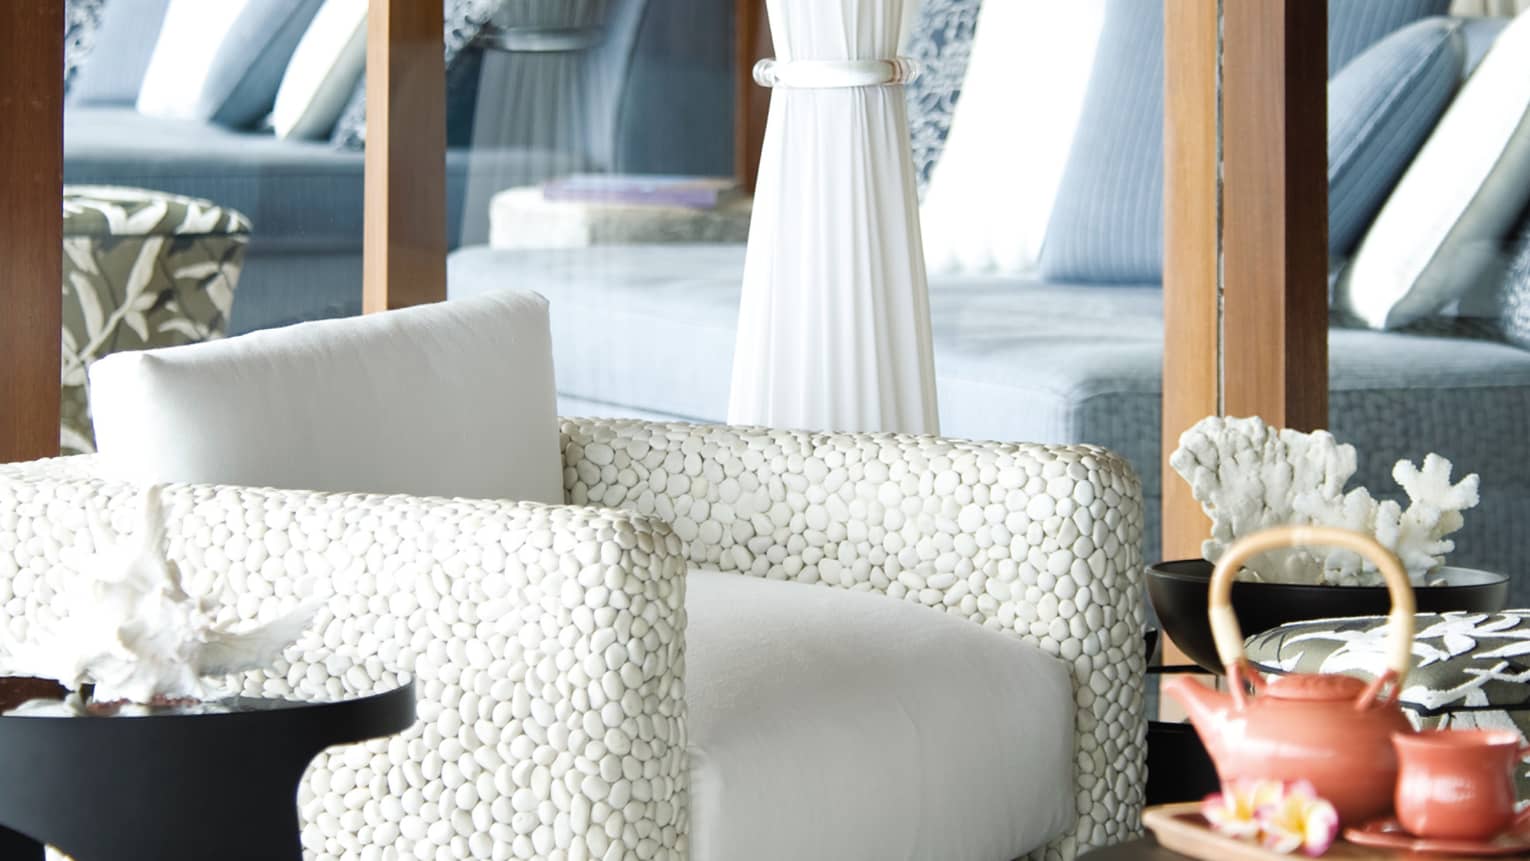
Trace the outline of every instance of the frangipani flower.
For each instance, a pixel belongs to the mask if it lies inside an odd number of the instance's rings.
[[[1312,785],[1306,781],[1283,783],[1277,781],[1243,779],[1224,785],[1222,792],[1207,797],[1202,803],[1201,813],[1218,833],[1241,839],[1258,840],[1267,848],[1282,853],[1290,853],[1300,849],[1313,858],[1324,854],[1337,837],[1339,824],[1336,812],[1330,803],[1318,797]]]
[[[1267,848],[1283,853],[1289,853],[1301,848],[1307,856],[1316,857],[1325,853],[1335,840],[1339,829],[1339,819],[1332,804],[1318,797],[1312,785],[1304,780],[1287,786],[1284,794],[1275,804],[1262,808],[1258,814],[1263,834],[1261,843]]]
[[[1242,838],[1255,838],[1260,832],[1259,811],[1280,801],[1285,788],[1279,781],[1242,779],[1224,785],[1221,793],[1209,795],[1202,802],[1202,814],[1215,830],[1226,835]]]

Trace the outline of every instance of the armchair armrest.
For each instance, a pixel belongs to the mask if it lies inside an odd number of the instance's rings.
[[[1143,513],[1139,480],[1125,460],[1099,447],[987,443],[889,434],[812,433],[628,420],[564,419],[565,494],[570,502],[623,508],[670,521],[692,565],[881,593],[924,604],[1032,643],[1071,666],[1074,683],[1077,823],[1072,831],[1037,854],[1061,859],[1138,834],[1145,775],[1144,673],[1140,546]]]
[[[182,565],[190,590],[207,595],[241,619],[264,617],[290,607],[301,579],[313,577],[325,602],[312,626],[272,670],[237,679],[244,694],[318,699],[387,690],[405,673],[416,679],[419,722],[397,737],[330,750],[314,761],[299,791],[303,846],[315,858],[366,857],[391,850],[399,857],[684,857],[688,818],[683,687],[684,571],[680,542],[663,523],[619,511],[485,501],[177,485],[165,489],[169,555]],[[30,622],[49,616],[57,573],[81,565],[92,547],[84,511],[94,503],[118,530],[134,527],[137,487],[95,479],[92,457],[0,466],[0,588],[6,640],[26,636]]]

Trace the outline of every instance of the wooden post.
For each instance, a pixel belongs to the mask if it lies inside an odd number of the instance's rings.
[[[1184,482],[1167,464],[1182,432],[1206,415],[1259,416],[1273,424],[1308,430],[1327,425],[1326,0],[1165,0],[1165,195],[1163,416],[1161,429],[1162,552],[1165,559],[1198,558],[1210,526]],[[1184,663],[1181,653],[1171,647],[1166,662]]]
[[[367,139],[365,163],[364,309],[367,313],[444,300],[446,296],[445,94],[442,0],[369,0],[367,40]]]
[[[0,154],[0,184],[5,202],[0,208],[0,414],[0,463],[58,455],[59,449],[61,346],[63,0],[27,0],[0,4]]]
[[[1176,447],[1180,435],[1203,417],[1221,412],[1219,277],[1218,98],[1218,0],[1165,0],[1165,55],[1164,320],[1161,486],[1162,512],[1162,554],[1165,559],[1198,558],[1202,542],[1209,533],[1209,524],[1186,484],[1170,467],[1167,454]]]
[[[757,60],[772,56],[773,43],[768,23],[765,0],[735,0],[735,119],[734,128],[735,174],[742,188],[752,193],[757,178],[770,100],[770,91],[754,82],[752,72]]]
[[[1274,424],[1310,430],[1327,424],[1326,0],[1266,0],[1220,4],[1215,0],[1165,0],[1165,345],[1162,430],[1163,552],[1166,558],[1197,557],[1208,526],[1197,504],[1167,462],[1181,432],[1206,414],[1259,415]],[[1221,45],[1217,37],[1217,6],[1222,5]],[[1223,97],[1216,97],[1219,68]]]
[[[1224,3],[1223,88],[1223,409],[1229,416],[1259,415],[1271,424],[1309,431],[1327,426],[1327,170],[1326,137],[1327,23],[1326,3],[1306,0]]]

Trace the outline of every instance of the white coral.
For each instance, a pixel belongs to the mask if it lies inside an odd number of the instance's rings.
[[[266,667],[306,628],[318,605],[305,605],[271,623],[236,632],[215,621],[217,607],[205,598],[186,593],[178,566],[163,555],[165,515],[157,485],[144,492],[138,535],[113,542],[103,525],[90,523],[97,547],[93,563],[63,588],[61,614],[54,622],[37,626],[27,642],[10,645],[0,671],[55,679],[71,690],[93,683],[95,700],[149,703],[157,699],[198,699],[213,693],[204,678]]]
[[[1315,524],[1337,526],[1367,533],[1398,555],[1415,584],[1422,584],[1427,573],[1440,565],[1456,545],[1446,537],[1462,527],[1462,512],[1478,504],[1478,476],[1473,474],[1452,485],[1450,461],[1436,454],[1426,455],[1421,469],[1405,459],[1396,463],[1392,475],[1411,500],[1407,509],[1390,500],[1377,501],[1366,488],[1343,490],[1356,471],[1356,450],[1325,431],[1309,433],[1272,428],[1259,418],[1208,417],[1184,433],[1169,463],[1190,485],[1194,495],[1213,522],[1211,538],[1202,545],[1205,558],[1215,562],[1234,539],[1277,524]],[[1378,572],[1353,553],[1325,548],[1278,551],[1253,560],[1245,570],[1257,579],[1280,582],[1367,585],[1380,584]]]

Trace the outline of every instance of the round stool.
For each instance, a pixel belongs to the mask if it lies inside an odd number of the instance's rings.
[[[223,337],[250,233],[250,221],[241,213],[203,200],[136,188],[65,185],[63,197],[63,304],[60,443],[65,454],[94,452],[86,379],[89,364],[113,352],[188,344]]]

